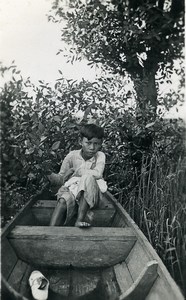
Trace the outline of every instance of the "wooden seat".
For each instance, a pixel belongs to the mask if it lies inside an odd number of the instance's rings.
[[[105,198],[100,202],[98,207],[90,210],[92,215],[91,218],[91,222],[92,226],[97,227],[105,227],[110,226],[115,213],[115,209],[112,203],[111,203]],[[38,200],[29,213],[33,216],[27,219],[32,220],[32,217],[34,221],[33,225],[36,224],[41,226],[45,226],[49,225],[50,220],[52,216],[53,211],[56,205],[56,201],[52,200],[40,200],[39,202]],[[68,225],[69,226],[73,226],[76,220],[76,218]],[[23,222],[19,225],[32,225],[32,223],[25,223],[26,219],[23,224]]]
[[[157,270],[158,265],[157,261],[149,261],[143,270],[138,277],[127,291],[121,294],[121,295],[119,298],[119,300],[145,300],[152,286],[158,275]],[[121,289],[121,291],[123,287],[122,286],[123,283],[119,283]],[[124,277],[123,280],[124,282]]]
[[[108,267],[116,264],[126,259],[131,249],[135,243],[136,237],[130,228],[114,228],[92,227],[88,229],[82,229],[74,227],[57,227],[35,226],[16,226],[8,236],[9,241],[17,254],[21,258],[26,262],[42,266],[65,267],[69,266],[94,268],[101,267]]]

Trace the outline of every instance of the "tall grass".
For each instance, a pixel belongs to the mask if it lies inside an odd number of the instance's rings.
[[[186,160],[180,159],[175,163],[168,161],[164,161],[162,157],[155,154],[149,159],[143,158],[140,174],[134,171],[133,178],[134,186],[127,195],[123,190],[117,192],[118,199],[138,225],[144,233],[163,261],[173,277],[184,291],[186,292],[185,282],[186,282],[185,270],[186,264],[186,180]],[[123,179],[127,174],[119,174]]]

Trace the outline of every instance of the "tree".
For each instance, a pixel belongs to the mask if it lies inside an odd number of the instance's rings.
[[[68,0],[68,10],[63,1],[57,0],[53,4],[52,9],[56,12],[54,16],[49,16],[49,20],[56,22],[60,22],[65,19],[67,24],[62,30],[62,39],[70,45],[73,56],[72,60],[79,59],[84,56],[92,63],[100,63],[105,67],[113,72],[124,76],[127,71],[133,81],[136,94],[136,100],[138,109],[143,120],[149,120],[150,117],[156,115],[158,103],[158,88],[156,78],[157,72],[162,79],[166,80],[167,74],[171,73],[174,65],[174,60],[183,56],[184,36],[184,0],[172,0],[168,1],[164,0],[107,0],[103,1],[99,0]]]

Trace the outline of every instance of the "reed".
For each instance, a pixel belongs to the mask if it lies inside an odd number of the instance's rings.
[[[143,157],[140,174],[136,170],[133,177],[134,187],[129,192],[126,198],[126,192],[124,196],[123,190],[119,191],[117,196],[119,200],[144,233],[163,261],[173,277],[184,291],[185,287],[185,282],[186,251],[185,253],[186,245],[186,193],[185,189],[186,175],[185,160],[180,158],[177,162],[166,161],[156,153],[150,159]],[[122,179],[126,176],[123,174]]]

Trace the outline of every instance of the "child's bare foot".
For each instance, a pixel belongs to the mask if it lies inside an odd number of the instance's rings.
[[[75,223],[75,227],[83,228],[87,228],[91,226],[91,224],[87,222],[78,221]]]

